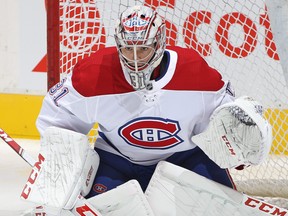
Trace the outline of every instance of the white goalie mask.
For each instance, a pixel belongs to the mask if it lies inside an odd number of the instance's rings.
[[[158,13],[145,6],[133,6],[124,11],[120,16],[120,18],[117,22],[115,33],[115,38],[121,65],[126,78],[135,90],[140,90],[145,88],[150,89],[152,88],[150,80],[153,71],[160,63],[162,59],[166,45],[165,23]]]

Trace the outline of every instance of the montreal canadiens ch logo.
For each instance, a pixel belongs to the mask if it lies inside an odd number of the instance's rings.
[[[133,14],[127,18],[124,18],[122,21],[123,25],[125,29],[125,30],[132,31],[140,31],[145,30],[148,26],[149,23],[148,22],[150,18],[148,17],[143,17],[145,18],[138,17],[136,13]]]
[[[139,118],[129,122],[121,127],[120,127],[119,131],[119,135],[125,140],[125,142],[136,147],[154,149],[163,149],[170,148],[183,142],[183,140],[177,135],[180,130],[180,127],[178,122],[172,120],[160,118],[154,118],[149,117],[145,118]]]

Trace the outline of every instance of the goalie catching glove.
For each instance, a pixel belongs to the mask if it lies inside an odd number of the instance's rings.
[[[271,147],[272,139],[272,130],[270,124],[262,117],[263,107],[256,101],[249,97],[245,96],[239,98],[232,102],[219,106],[213,113],[210,119],[210,122],[207,129],[202,133],[192,137],[192,141],[204,151],[216,164],[222,168],[235,168],[243,165],[247,166],[260,164],[268,155]]]

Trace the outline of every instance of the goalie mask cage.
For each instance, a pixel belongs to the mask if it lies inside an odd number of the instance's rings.
[[[288,43],[288,0],[267,1],[261,0],[204,0],[198,1],[182,0],[61,0],[47,1],[48,67],[48,88],[53,85],[70,72],[77,61],[104,47],[115,46],[113,34],[116,20],[121,12],[129,6],[140,4],[144,4],[155,9],[165,20],[167,27],[167,45],[175,45],[197,50],[207,61],[210,65],[221,72],[225,80],[230,80],[236,92],[236,97],[243,95],[248,95],[253,97],[265,106],[265,116],[273,126],[273,144],[269,159],[259,166],[247,168],[243,171],[230,170],[231,174],[238,189],[250,195],[264,197],[267,201],[288,209],[288,137],[287,133],[288,123],[287,117],[288,113],[287,107],[288,93],[286,76],[288,57],[287,51]]]

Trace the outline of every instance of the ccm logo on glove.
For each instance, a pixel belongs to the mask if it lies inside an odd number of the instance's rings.
[[[236,155],[236,152],[235,154],[234,150],[231,145],[228,139],[224,134],[222,137],[222,138],[225,143],[231,154],[232,155]]]

